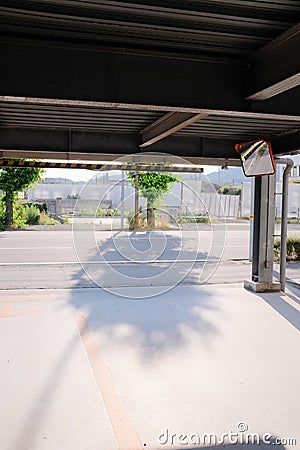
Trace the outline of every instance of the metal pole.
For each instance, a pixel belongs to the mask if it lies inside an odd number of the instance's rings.
[[[251,182],[251,186],[250,205],[250,232],[249,251],[249,261],[252,262],[253,258],[253,234],[254,214],[254,177],[252,177]]]
[[[123,231],[124,227],[124,206],[125,208],[124,201],[124,188],[125,176],[124,171],[122,171],[121,184],[121,203],[120,207],[121,211],[121,228]]]
[[[255,190],[254,213],[253,236],[252,282],[262,283],[268,289],[274,290],[273,275],[274,245],[274,230],[275,204],[274,197],[276,180],[274,175],[267,176],[255,177]]]
[[[139,224],[138,210],[139,206],[138,197],[138,184],[139,176],[138,172],[136,172],[135,179],[135,209],[134,224],[134,228],[137,229]]]
[[[180,216],[184,215],[183,214],[183,183],[181,180],[180,187]]]
[[[293,167],[294,163],[291,159],[287,158],[276,158],[275,161],[278,164],[285,164],[286,166],[283,173],[282,188],[282,206],[281,229],[281,233],[280,256],[280,277],[281,289],[284,293],[285,290],[286,278],[286,256],[287,248],[286,250],[287,240],[287,229],[288,207],[288,183],[290,174]]]

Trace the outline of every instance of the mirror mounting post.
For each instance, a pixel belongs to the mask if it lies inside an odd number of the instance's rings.
[[[274,242],[275,193],[276,179],[274,174],[269,176],[258,176],[255,178],[254,201],[254,222],[252,272],[252,277],[251,281],[245,280],[244,285],[245,288],[255,292],[276,292],[280,291],[280,283],[273,281]]]
[[[292,159],[288,158],[275,158],[275,162],[278,164],[285,164],[286,166],[283,173],[282,188],[282,197],[281,220],[281,231],[280,254],[280,276],[281,290],[285,293],[286,275],[286,269],[287,237],[287,230],[288,208],[288,187],[289,177],[291,173],[294,163]]]

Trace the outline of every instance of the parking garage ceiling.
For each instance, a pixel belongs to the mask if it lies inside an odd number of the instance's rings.
[[[157,151],[178,155],[202,163],[217,158],[238,159],[234,147],[235,143],[263,137],[270,139],[276,154],[296,152],[300,149],[300,1],[231,1],[227,0],[149,1],[120,2],[116,1],[34,0],[0,1],[1,68],[0,99],[0,147],[3,156],[22,156],[112,159],[124,154]]]

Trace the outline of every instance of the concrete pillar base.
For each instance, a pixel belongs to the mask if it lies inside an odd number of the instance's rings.
[[[277,282],[256,282],[248,280],[244,280],[244,288],[250,291],[258,293],[265,293],[280,292],[281,290],[281,283]]]

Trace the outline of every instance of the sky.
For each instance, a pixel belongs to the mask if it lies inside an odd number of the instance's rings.
[[[92,171],[81,169],[46,169],[46,173],[45,173],[44,177],[51,178],[59,178],[57,177],[69,179],[75,181],[86,181],[90,179],[94,174],[94,172]],[[203,166],[204,170],[204,174],[208,174],[219,170],[219,166]]]

